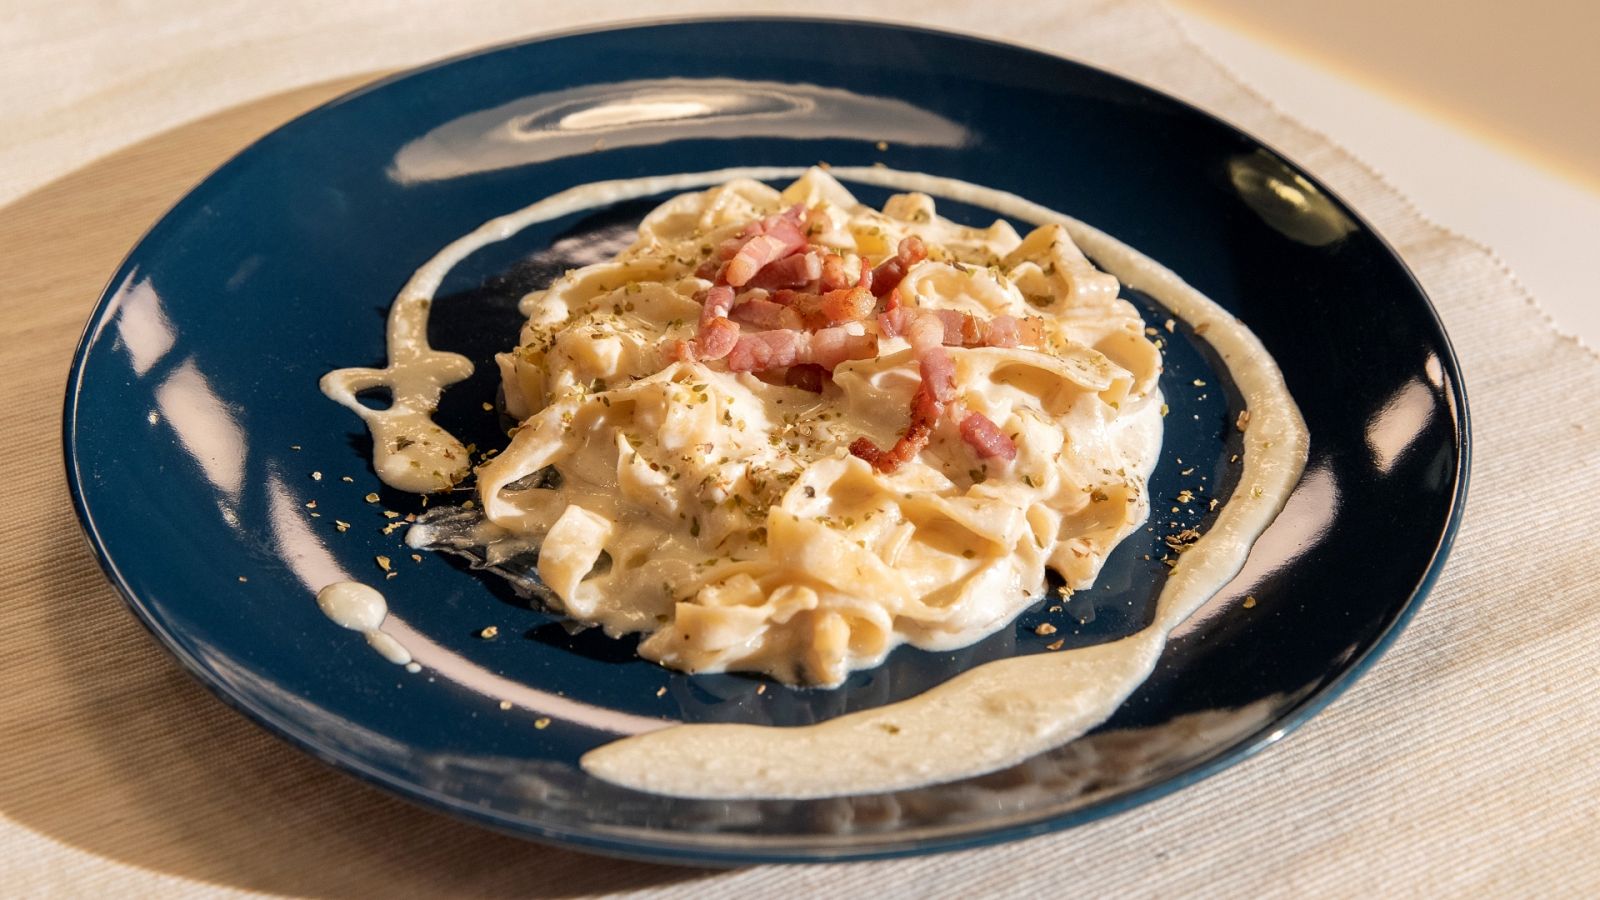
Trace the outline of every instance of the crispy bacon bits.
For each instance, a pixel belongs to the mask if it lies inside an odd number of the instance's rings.
[[[930,440],[933,430],[946,406],[955,396],[954,364],[942,342],[943,328],[937,318],[920,316],[909,319],[905,335],[918,362],[921,383],[912,400],[910,421],[905,432],[888,451],[882,451],[866,437],[858,438],[850,447],[851,453],[866,460],[876,471],[884,473],[892,472],[915,457]]]
[[[974,450],[979,457],[985,459],[1002,459],[1008,461],[1013,460],[1017,454],[1016,444],[996,426],[994,422],[979,412],[971,411],[961,420],[959,428],[962,437]]]
[[[1040,320],[1004,315],[986,318],[952,310],[922,309],[909,304],[897,289],[913,266],[927,258],[927,246],[916,235],[901,239],[894,255],[873,268],[864,258],[853,268],[844,257],[807,240],[807,209],[800,205],[750,222],[736,236],[721,243],[697,274],[714,282],[701,298],[702,310],[694,340],[673,342],[666,350],[670,357],[682,360],[724,360],[729,371],[751,373],[805,390],[820,392],[839,363],[877,356],[880,337],[905,336],[917,361],[921,382],[912,399],[908,424],[896,443],[884,451],[862,436],[849,449],[881,472],[893,472],[926,447],[941,417],[951,411],[959,433],[979,459],[1011,461],[1017,454],[1016,443],[985,415],[956,404],[955,365],[946,347],[1014,347],[1041,341]]]
[[[941,328],[941,342],[949,346],[976,347],[984,346],[1007,347],[1038,343],[1041,337],[1041,322],[1035,317],[1018,318],[1008,315],[1001,315],[988,319],[955,310],[940,309],[928,310],[902,305],[895,305],[878,316],[880,331],[888,337],[904,333],[913,319],[924,318],[936,318]]]
[[[735,302],[734,290],[726,285],[718,285],[711,288],[704,299],[698,334],[693,349],[694,356],[700,359],[711,360],[723,358],[732,350],[739,336],[739,327],[727,317]]]
[[[873,334],[853,334],[842,328],[825,328],[814,332],[787,330],[766,331],[740,335],[727,357],[729,371],[762,371],[806,364],[816,365],[829,371],[845,360],[871,358],[877,355],[877,336]]]
[[[865,287],[848,287],[819,294],[780,289],[773,298],[777,303],[794,310],[803,327],[815,329],[835,326],[865,319],[872,314],[876,306],[876,299]]]
[[[895,289],[913,265],[927,258],[926,247],[919,237],[913,235],[902,239],[898,246],[896,255],[881,264],[871,272],[869,283],[873,294],[878,297],[883,297]]]
[[[797,204],[782,213],[757,220],[747,225],[738,237],[718,248],[727,260],[717,280],[735,287],[742,287],[767,265],[804,250],[808,244],[805,229],[806,210]]]
[[[987,319],[953,310],[927,310],[902,304],[896,291],[888,308],[878,316],[879,331],[886,336],[904,335],[916,354],[925,386],[931,386],[926,400],[921,391],[914,397],[911,422],[901,440],[886,453],[864,438],[852,445],[850,452],[868,461],[879,472],[891,472],[910,459],[925,446],[945,404],[952,400],[954,368],[945,346],[987,346],[1014,347],[1024,342],[1035,343],[1041,338],[1039,321],[1002,315]],[[1016,444],[983,414],[972,410],[959,418],[959,433],[980,458],[1010,461],[1017,455]]]

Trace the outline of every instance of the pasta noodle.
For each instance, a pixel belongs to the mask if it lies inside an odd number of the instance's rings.
[[[686,671],[757,670],[787,682],[834,686],[904,642],[935,651],[967,645],[1006,625],[1042,592],[1050,568],[1075,589],[1090,585],[1109,552],[1147,517],[1145,483],[1160,443],[1160,355],[1114,277],[1096,270],[1058,223],[1020,235],[1002,220],[980,230],[942,219],[925,193],[895,194],[879,212],[861,204],[826,172],[814,168],[781,192],[747,177],[675,197],[645,216],[635,242],[614,260],[574,270],[521,302],[526,321],[516,348],[498,357],[507,412],[520,421],[508,447],[477,470],[483,544],[539,548],[538,572],[562,612],[614,634],[642,632],[641,655]],[[805,253],[861,280],[829,292],[759,288],[729,287],[767,227],[782,241],[784,220],[804,224]],[[787,267],[798,282],[819,266],[791,252],[792,264],[756,258],[754,281]],[[711,336],[729,320],[751,322],[764,315],[775,327],[742,326],[719,356]],[[922,421],[926,441],[898,465],[890,458]],[[883,298],[864,295],[869,269],[880,280],[901,279]],[[921,316],[943,328],[930,350]],[[937,398],[939,377],[949,377],[949,395]]]

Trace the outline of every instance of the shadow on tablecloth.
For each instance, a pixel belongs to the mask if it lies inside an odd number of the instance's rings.
[[[71,351],[94,299],[126,250],[181,194],[248,142],[298,113],[369,80],[365,77],[326,83],[265,98],[180,127],[120,151],[0,209],[0,267],[7,281],[0,327],[0,376],[8,386],[8,451],[0,456],[0,476],[11,498],[1,531],[0,583],[7,585],[0,630],[0,666],[6,695],[0,705],[0,812],[13,823],[94,856],[159,873],[246,890],[313,896],[408,894],[570,896],[709,878],[714,873],[590,857],[494,834],[409,805],[306,758],[223,706],[180,670],[128,613],[97,567],[72,518],[59,450],[60,403]]]

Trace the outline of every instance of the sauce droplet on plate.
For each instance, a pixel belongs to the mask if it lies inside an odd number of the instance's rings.
[[[370,646],[391,663],[404,666],[412,663],[412,655],[394,638],[380,629],[388,613],[386,597],[374,588],[354,581],[330,583],[317,593],[317,602],[323,613],[336,624],[344,628],[362,632]]]

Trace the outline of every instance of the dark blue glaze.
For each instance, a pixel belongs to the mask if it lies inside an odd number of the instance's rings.
[[[1346,688],[1399,632],[1442,566],[1467,487],[1468,423],[1458,366],[1428,300],[1385,242],[1338,201],[1253,139],[1173,99],[1079,64],[994,43],[892,26],[802,20],[697,21],[568,35],[473,55],[379,83],[305,115],[247,149],[187,196],[130,253],[90,320],[69,381],[64,435],[76,506],[104,567],[132,608],[182,663],[226,701],[317,757],[427,805],[503,830],[599,851],[682,863],[863,858],[966,847],[1066,827],[1149,800],[1218,770],[1276,741]],[[984,660],[1116,638],[1144,626],[1163,577],[1161,535],[1210,520],[1203,499],[1233,490],[1237,398],[1205,345],[1143,296],[1129,293],[1169,344],[1164,386],[1172,408],[1154,496],[1204,485],[1202,500],[1171,514],[1167,503],[1110,560],[1098,585],[1054,613],[1041,604],[1003,632],[953,655],[903,649],[835,691],[797,691],[742,676],[681,676],[634,658],[631,642],[567,632],[490,581],[436,555],[415,564],[379,509],[416,510],[416,498],[383,489],[370,470],[370,443],[356,418],[319,395],[316,379],[333,367],[382,363],[384,310],[411,272],[446,243],[488,218],[578,183],[740,165],[806,165],[817,161],[933,172],[1015,192],[1089,222],[1161,261],[1245,320],[1279,361],[1313,435],[1308,474],[1239,577],[1175,634],[1154,675],[1096,732],[1006,772],[893,795],[806,802],[698,802],[640,794],[589,779],[575,759],[609,735],[570,716],[537,730],[526,711],[501,712],[493,679],[505,678],[602,709],[651,718],[800,724],[910,696]],[[515,339],[515,299],[565,268],[609,255],[652,201],[639,201],[534,227],[468,258],[442,285],[432,338],[479,361],[478,375],[447,393],[439,419],[469,441],[495,446],[501,424],[480,408],[497,386],[489,356]],[[342,573],[376,584],[442,663],[409,675],[321,616],[312,589]],[[984,225],[993,212],[941,202],[945,214]],[[376,555],[392,556],[401,575],[384,583]],[[1043,620],[1061,629],[1049,640],[1032,631]],[[852,185],[874,204],[884,192]]]

